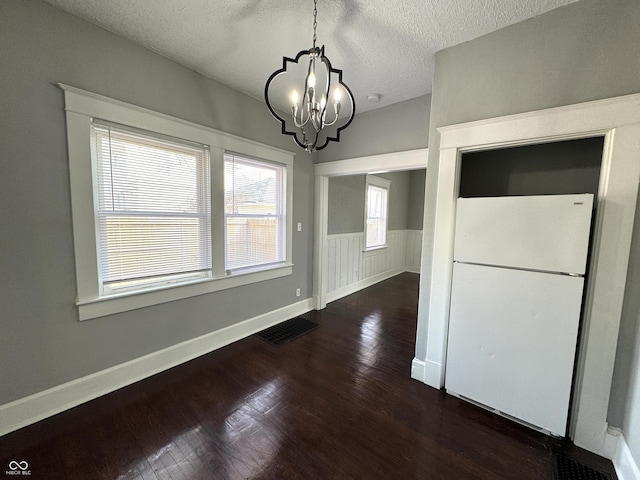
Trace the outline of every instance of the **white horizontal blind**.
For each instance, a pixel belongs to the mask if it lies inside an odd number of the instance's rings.
[[[386,245],[387,215],[387,189],[385,188],[373,185],[368,185],[367,190],[367,210],[366,233],[366,239],[365,248],[370,248],[382,246]]]
[[[206,147],[157,136],[111,125],[93,122],[91,130],[94,166],[96,179],[95,190],[97,205],[98,263],[102,294],[173,283],[211,276],[211,233],[209,156]]]
[[[256,267],[284,262],[286,237],[285,204],[286,166],[227,153],[224,157],[225,172],[225,267],[227,271]]]

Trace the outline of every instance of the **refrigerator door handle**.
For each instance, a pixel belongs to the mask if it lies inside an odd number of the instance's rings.
[[[547,274],[556,275],[561,275],[580,278],[584,278],[586,275],[582,274],[570,272],[552,271],[518,267],[499,265],[471,262],[464,261],[454,260],[453,264],[468,265],[472,265],[486,267],[497,268],[509,270],[513,270]]]

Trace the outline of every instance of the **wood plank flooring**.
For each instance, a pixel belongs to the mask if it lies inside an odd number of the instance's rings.
[[[414,354],[418,285],[418,275],[406,273],[330,304],[325,310],[304,315],[320,324],[318,329],[279,348],[252,336],[195,360],[0,438],[1,474],[11,461],[28,461],[32,478],[71,479],[428,479],[492,479],[543,480],[552,478],[552,449],[560,449],[583,462],[613,473],[611,463],[563,442],[545,436],[410,379],[410,367]]]

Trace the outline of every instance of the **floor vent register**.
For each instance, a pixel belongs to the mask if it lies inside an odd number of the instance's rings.
[[[255,335],[273,345],[280,346],[285,344],[313,330],[319,326],[317,323],[300,317],[296,317],[266,329],[255,334]]]
[[[555,480],[612,480],[612,477],[607,473],[600,472],[586,465],[577,462],[569,458],[563,454],[557,453],[555,456]]]

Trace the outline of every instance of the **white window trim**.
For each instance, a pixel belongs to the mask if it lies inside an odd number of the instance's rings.
[[[294,153],[249,140],[190,122],[63,84],[57,84],[64,92],[65,100],[74,240],[79,316],[80,321],[213,292],[248,284],[291,275],[293,270],[292,257],[292,229],[293,163]],[[213,278],[177,285],[100,297],[99,286],[95,218],[94,177],[91,158],[90,124],[93,118],[109,121],[210,146],[212,181],[211,189]],[[224,212],[223,157],[226,150],[286,165],[286,263],[259,270],[226,275],[224,268]]]
[[[363,251],[365,256],[372,255],[370,252],[374,252],[388,248],[386,241],[388,233],[389,206],[391,181],[374,175],[366,175],[365,188],[364,228],[365,248]],[[378,245],[370,247],[366,247],[368,211],[368,189],[370,185],[376,186],[387,190],[386,201],[386,211],[385,234],[385,245]]]
[[[226,251],[224,259],[226,271],[229,274],[247,273],[268,268],[276,268],[284,262],[279,260],[264,264],[254,264],[240,267],[230,268],[227,264],[228,260]],[[228,152],[226,153],[238,157],[239,162],[247,162],[260,165],[260,166],[280,169],[282,164],[278,165],[264,159],[259,159],[242,155],[237,152]],[[268,215],[265,217],[276,217],[281,218],[284,214],[285,222],[290,211],[287,205],[280,200],[277,209],[278,213],[274,215]],[[285,167],[284,176],[284,182],[278,181],[279,186],[278,188],[279,198],[284,193],[285,201],[287,197],[287,190],[288,175],[292,172],[288,172]],[[225,212],[223,213],[224,219],[225,237],[226,237],[228,225],[227,218],[235,216],[235,214],[228,214]],[[286,236],[287,225],[285,224],[285,248],[288,243]],[[228,238],[225,238],[225,244],[227,246]],[[257,214],[256,216],[265,216]],[[277,248],[281,251],[281,247]]]

